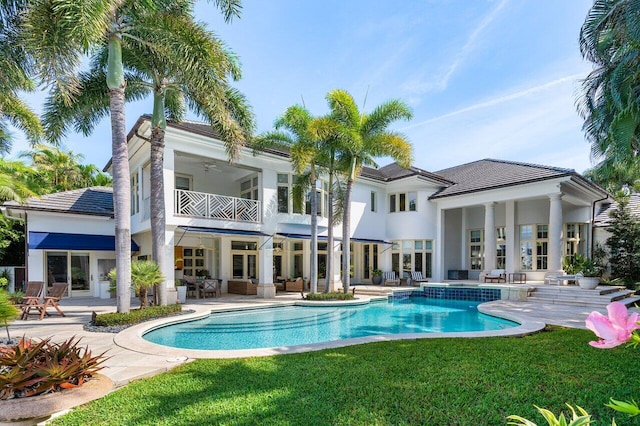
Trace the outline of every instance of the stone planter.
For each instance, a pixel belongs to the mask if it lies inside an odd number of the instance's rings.
[[[77,388],[70,389],[38,396],[5,400],[0,400],[0,425],[34,425],[47,419],[53,414],[63,410],[69,409],[99,398],[107,394],[113,387],[113,382],[107,377],[96,373],[92,378]]]
[[[591,290],[595,289],[598,285],[600,281],[600,277],[581,277],[579,280],[579,285],[581,289]]]
[[[372,278],[372,284],[376,285],[380,285],[382,282],[382,275],[373,275]]]

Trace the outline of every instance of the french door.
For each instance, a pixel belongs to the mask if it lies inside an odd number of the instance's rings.
[[[51,286],[57,282],[61,282],[69,284],[68,294],[73,297],[84,296],[91,296],[91,284],[90,257],[88,253],[65,252],[47,252],[46,258],[47,278],[47,286]]]

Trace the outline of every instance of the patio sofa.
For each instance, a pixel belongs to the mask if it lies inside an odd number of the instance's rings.
[[[227,290],[230,294],[253,295],[257,295],[257,282],[253,283],[251,279],[233,279],[228,281],[228,286]]]

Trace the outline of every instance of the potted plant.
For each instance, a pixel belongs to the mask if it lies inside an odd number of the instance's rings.
[[[381,270],[377,269],[373,269],[371,270],[372,280],[372,284],[379,285],[382,283],[382,276],[383,272]]]
[[[580,288],[585,289],[595,289],[599,283],[604,270],[600,260],[597,256],[590,258],[576,253],[572,262],[574,271],[583,275],[578,281]]]

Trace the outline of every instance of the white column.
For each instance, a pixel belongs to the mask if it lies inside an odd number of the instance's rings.
[[[548,272],[557,272],[562,270],[562,227],[563,223],[562,208],[562,193],[549,194],[550,203],[548,235]]]
[[[174,251],[175,233],[174,228],[169,229],[165,229],[165,245],[164,249],[165,251],[164,256],[165,260],[163,269],[161,272],[165,278],[165,285],[167,288],[167,295],[168,303],[176,303],[177,297],[175,286],[174,284],[175,280],[175,255]]]
[[[488,274],[491,270],[495,268],[496,258],[495,212],[495,202],[484,203],[485,209],[484,238],[484,273]]]
[[[270,235],[265,237],[260,237],[258,245],[259,281],[257,292],[257,298],[275,298],[275,287],[273,283],[273,239]]]
[[[516,245],[516,237],[517,233],[516,220],[516,210],[515,201],[511,200],[506,202],[505,212],[506,224],[505,228],[506,258],[506,269],[509,274],[517,271],[520,269],[519,260],[519,249]]]
[[[435,282],[444,282],[445,277],[444,264],[444,238],[445,216],[445,211],[439,205],[437,208],[437,215],[436,240],[433,246],[434,251],[433,256],[434,260],[432,274]]]

